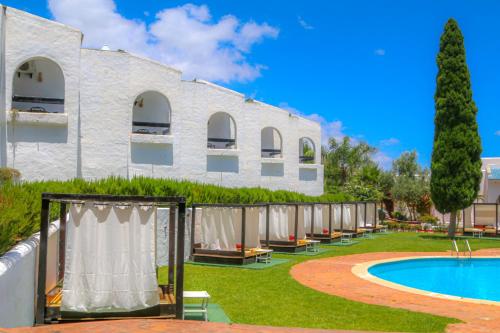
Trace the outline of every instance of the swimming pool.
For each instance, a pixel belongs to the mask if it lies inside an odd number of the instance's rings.
[[[398,284],[408,287],[425,290],[430,292],[455,296],[459,297],[476,299],[500,302],[500,258],[473,258],[469,259],[447,258],[421,258],[415,259],[400,260],[377,264],[368,268],[368,272],[373,276]]]

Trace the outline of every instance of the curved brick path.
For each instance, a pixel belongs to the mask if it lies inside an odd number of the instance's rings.
[[[142,333],[152,333],[156,332],[167,333],[189,333],[193,332],[200,333],[346,333],[355,331],[341,331],[309,329],[270,327],[235,324],[214,323],[195,321],[163,320],[145,319],[136,319],[134,320],[120,320],[98,321],[79,323],[50,325],[33,328],[32,327],[12,329],[4,329],[0,328],[0,333],[78,333],[82,332],[103,333],[123,333],[127,332]]]
[[[447,332],[481,333],[486,332],[500,332],[500,307],[495,305],[488,305],[448,300],[410,293],[379,285],[358,277],[351,272],[354,265],[368,261],[415,256],[450,255],[449,252],[429,253],[421,253],[408,252],[404,253],[368,253],[306,261],[291,268],[291,275],[302,284],[322,292],[343,297],[352,300],[367,303],[387,306],[455,318],[465,322],[460,324],[452,324],[447,327]],[[500,249],[477,250],[473,255],[490,256],[500,256]],[[497,283],[498,277],[492,277],[492,283]],[[446,283],[446,277],[443,275],[443,282]]]

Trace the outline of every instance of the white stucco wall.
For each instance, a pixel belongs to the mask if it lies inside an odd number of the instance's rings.
[[[488,179],[489,168],[490,169],[494,167],[496,168],[500,168],[500,157],[494,157],[492,158],[482,158],[482,166],[483,178],[481,184],[480,194],[483,198],[483,201],[487,203],[496,203],[500,196],[500,180]]]
[[[38,269],[38,249],[40,238],[38,232],[30,238],[21,242],[0,258],[0,327],[7,327],[32,326],[34,321],[35,298],[35,294]],[[59,222],[57,221],[50,225],[49,232],[46,291],[50,290],[56,285],[57,267],[57,251]]]
[[[7,14],[5,50],[6,54],[6,111],[11,110],[12,82],[16,68],[23,62],[34,57],[44,57],[52,60],[60,66],[64,75],[64,111],[67,115],[67,126],[61,126],[61,119],[49,114],[41,121],[8,122],[7,142],[0,141],[6,151],[6,165],[19,169],[24,179],[68,179],[76,177],[95,179],[113,175],[125,177],[140,175],[166,178],[185,179],[234,187],[260,187],[298,191],[312,195],[323,194],[323,167],[319,165],[320,155],[321,130],[318,123],[291,114],[287,111],[259,102],[246,100],[241,94],[205,81],[181,81],[181,72],[156,62],[123,52],[81,49],[81,33],[77,30],[8,7]],[[145,135],[131,136],[134,102],[139,94],[153,90],[166,97],[170,106],[171,133],[161,138]],[[234,119],[237,143],[236,150],[207,150],[208,118],[218,112],[228,113]],[[261,130],[266,127],[274,127],[281,133],[283,158],[270,160],[261,159]],[[299,141],[301,137],[310,137],[316,148],[316,165],[299,165]]]

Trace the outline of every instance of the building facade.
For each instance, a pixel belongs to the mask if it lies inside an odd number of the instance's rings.
[[[483,176],[479,196],[479,202],[490,203],[496,203],[500,204],[500,156],[495,158],[482,158],[482,170]]]
[[[124,177],[145,176],[188,180],[234,187],[259,187],[297,191],[312,195],[323,194],[323,167],[321,163],[321,129],[318,123],[273,106],[245,98],[242,94],[208,82],[199,80],[187,81],[182,80],[180,71],[156,62],[121,51],[86,49],[81,47],[83,36],[79,30],[8,7],[2,7],[0,29],[0,165],[18,169],[25,180],[69,179],[73,178],[96,179],[113,175]]]

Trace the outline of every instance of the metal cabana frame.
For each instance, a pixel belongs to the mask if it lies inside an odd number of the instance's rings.
[[[500,224],[500,205],[496,203],[473,203],[472,208],[472,216],[468,216],[472,219],[470,220],[472,228],[467,228],[465,224],[465,220],[466,214],[467,209],[462,210],[463,230],[463,234],[467,233],[469,234],[473,233],[473,229],[482,229],[482,230],[486,236],[500,236],[500,229],[499,231]],[[495,215],[493,219],[495,223],[490,225],[494,227],[494,231],[492,228],[488,228],[486,224],[478,224],[478,216],[477,207],[494,207],[494,213]]]
[[[35,325],[41,325],[61,320],[97,319],[114,319],[124,317],[161,317],[182,319],[183,311],[184,265],[184,242],[186,203],[184,197],[125,196],[117,195],[79,194],[42,193],[41,200],[40,238],[38,266],[37,291],[35,302]],[[161,292],[167,301],[163,302],[153,308],[130,312],[89,314],[83,313],[75,317],[65,317],[58,306],[48,306],[46,289],[47,275],[49,228],[50,222],[50,207],[52,203],[60,204],[59,217],[60,222],[57,265],[57,284],[60,284],[64,277],[66,238],[67,204],[89,202],[89,201],[103,204],[128,203],[152,204],[158,207],[170,207],[169,224],[169,244],[168,255],[169,259],[168,274],[168,284],[160,286]],[[178,211],[177,236],[175,232],[175,215],[177,209]],[[175,288],[175,298],[172,296]],[[173,246],[176,242],[178,247]]]
[[[245,250],[245,244],[247,228],[247,208],[266,208],[266,244],[267,242],[269,233],[268,222],[268,209],[266,204],[213,204],[193,203],[192,205],[191,236],[190,257],[192,261],[199,262],[242,265],[255,262],[256,260],[257,253],[251,253],[247,254]],[[196,212],[197,208],[236,208],[242,210],[241,217],[241,251],[201,249],[197,246],[195,238],[196,236]]]
[[[359,204],[364,206],[364,221],[363,225],[359,224],[358,227],[360,228],[367,229],[371,229],[375,232],[380,229],[378,226],[378,202],[376,201],[365,201],[361,202],[357,202],[359,208]],[[371,226],[367,224],[368,208],[368,204],[373,205],[373,223]]]
[[[298,238],[299,220],[299,206],[304,205],[302,206],[310,205],[310,203],[292,203],[267,203],[266,224],[266,246],[274,251],[279,252],[288,252],[292,253],[306,251],[306,243],[301,243]],[[284,241],[271,240],[269,236],[270,224],[270,212],[271,206],[280,206],[295,207],[294,222],[294,240]]]
[[[315,202],[311,203],[307,203],[310,205],[312,210],[311,215],[311,223],[310,230],[305,232],[309,239],[318,240],[322,243],[331,243],[336,241],[340,241],[342,234],[341,232],[336,232],[333,224],[333,205],[336,203],[324,202]],[[316,217],[316,206],[320,206],[318,205],[328,206],[328,228],[321,228],[323,229],[321,233],[315,232],[316,224],[318,219]],[[323,218],[325,216],[322,216],[321,222],[324,223]]]

